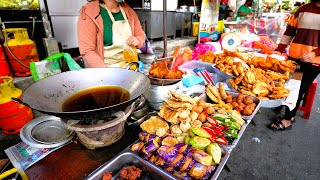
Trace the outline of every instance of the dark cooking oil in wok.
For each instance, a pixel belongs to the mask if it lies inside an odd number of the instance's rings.
[[[126,89],[116,86],[97,86],[99,87],[94,87],[82,90],[73,95],[63,103],[62,110],[62,111],[66,112],[83,111],[96,109],[110,106],[118,104],[126,101],[130,99],[130,94]]]

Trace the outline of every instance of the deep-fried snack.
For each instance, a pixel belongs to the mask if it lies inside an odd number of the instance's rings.
[[[253,99],[251,97],[247,96],[248,97],[245,97],[243,101],[244,103],[244,104],[248,105],[253,103]]]
[[[245,95],[243,94],[239,94],[237,97],[237,103],[240,105],[241,102],[242,104],[245,97]]]
[[[238,73],[237,66],[235,65],[232,66],[232,71],[233,73],[236,77],[239,76],[239,71]]]
[[[147,75],[151,78],[169,79],[181,79],[183,74],[183,72],[179,70],[176,70],[168,69],[168,61],[164,60],[156,62],[153,62],[149,71],[149,75]]]
[[[233,109],[234,109],[239,105],[235,100],[233,103],[232,101],[232,105]]]
[[[225,99],[226,103],[232,103],[232,95],[228,94],[226,100]]]
[[[244,75],[241,75],[237,77],[234,81],[234,82],[236,85],[240,84],[244,77]]]
[[[223,100],[227,99],[228,96],[224,88],[224,87],[223,83],[219,83],[219,92],[222,99]]]
[[[217,89],[214,85],[208,84],[207,87],[212,93],[215,97],[216,96],[217,99],[221,99],[221,98],[218,88]]]
[[[166,132],[169,128],[169,127],[168,123],[159,117],[157,116],[152,116],[151,118],[143,122],[140,126],[141,129],[146,132],[152,134],[156,134],[156,130],[160,128],[165,130]]]
[[[257,82],[257,83],[253,85],[252,92],[257,95],[264,93],[269,93],[268,85],[264,82]]]
[[[213,93],[208,89],[210,88],[206,88],[206,93],[207,95],[213,102],[218,103],[218,101],[217,97],[213,95]]]
[[[246,106],[241,112],[242,114],[247,116],[252,114],[253,112],[252,108],[250,107],[252,106]]]
[[[245,79],[248,83],[252,84],[256,83],[256,78],[254,73],[250,71],[247,71],[245,74],[244,80]]]

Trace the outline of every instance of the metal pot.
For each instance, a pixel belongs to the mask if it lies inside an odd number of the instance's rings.
[[[151,85],[148,96],[147,95],[147,100],[149,104],[152,109],[159,110],[159,107],[163,104],[164,100],[169,98],[168,93],[168,91],[172,90],[174,91],[178,89],[182,84],[179,82],[172,85],[162,86],[155,85]]]
[[[150,81],[148,77],[141,73],[119,68],[89,68],[76,71],[71,71],[54,75],[41,80],[33,84],[26,89],[23,94],[23,102],[27,104],[34,109],[46,114],[54,115],[63,119],[86,120],[86,122],[97,120],[107,120],[115,113],[119,111],[123,111],[150,88]],[[130,95],[130,99],[122,103],[98,109],[94,109],[85,111],[65,112],[62,111],[62,106],[65,100],[66,100],[72,95],[81,90],[96,86],[119,86],[129,91]]]

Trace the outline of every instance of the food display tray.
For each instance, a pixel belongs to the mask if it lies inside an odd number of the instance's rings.
[[[112,180],[113,179],[118,179],[121,169],[128,166],[133,165],[141,169],[142,171],[140,179],[149,180],[176,180],[180,179],[176,177],[167,172],[160,167],[157,166],[152,163],[147,161],[143,159],[138,155],[130,150],[131,145],[125,149],[117,155],[112,159],[101,166],[90,174],[85,180],[101,180],[104,173],[107,172],[111,172],[113,176]],[[228,160],[230,156],[230,150],[223,146],[219,146],[223,149],[224,155],[220,163],[211,174],[209,177],[212,180],[216,180],[219,176]],[[135,142],[136,144],[139,140]]]
[[[132,152],[127,148],[126,149],[117,155],[112,159],[101,166],[93,172],[86,178],[84,179],[89,180],[101,180],[105,172],[111,172],[113,176],[112,180],[113,179],[117,179],[119,176],[121,169],[127,166],[129,166],[133,165],[142,170],[141,174],[140,179],[151,180],[157,180],[161,179],[170,180],[175,180],[176,178],[172,175],[166,172],[159,167],[147,161],[146,161],[134,153]]]
[[[261,100],[255,97],[251,96],[249,97],[252,97],[254,102],[257,104],[255,109],[251,115],[249,116],[242,116],[243,119],[247,121],[252,120],[256,114],[259,110],[261,106],[262,102]],[[200,100],[202,100],[206,102],[210,101],[209,100],[208,96],[205,94],[201,94],[203,95],[199,96]],[[229,93],[232,97],[236,97],[239,93],[231,91],[227,91],[226,91],[228,95]],[[247,96],[249,95],[244,95]]]

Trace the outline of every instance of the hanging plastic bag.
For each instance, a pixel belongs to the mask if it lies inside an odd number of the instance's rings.
[[[154,53],[150,42],[146,36],[146,40],[145,43],[140,49],[140,51],[144,54],[149,54],[153,55]]]
[[[42,61],[38,62],[31,62],[30,65],[30,69],[33,80],[36,81],[62,72],[61,67],[62,69],[62,65],[63,59],[67,64],[68,70],[72,71],[73,70],[77,70],[82,69],[73,59],[70,54],[66,53],[61,53],[54,55],[47,58]]]

